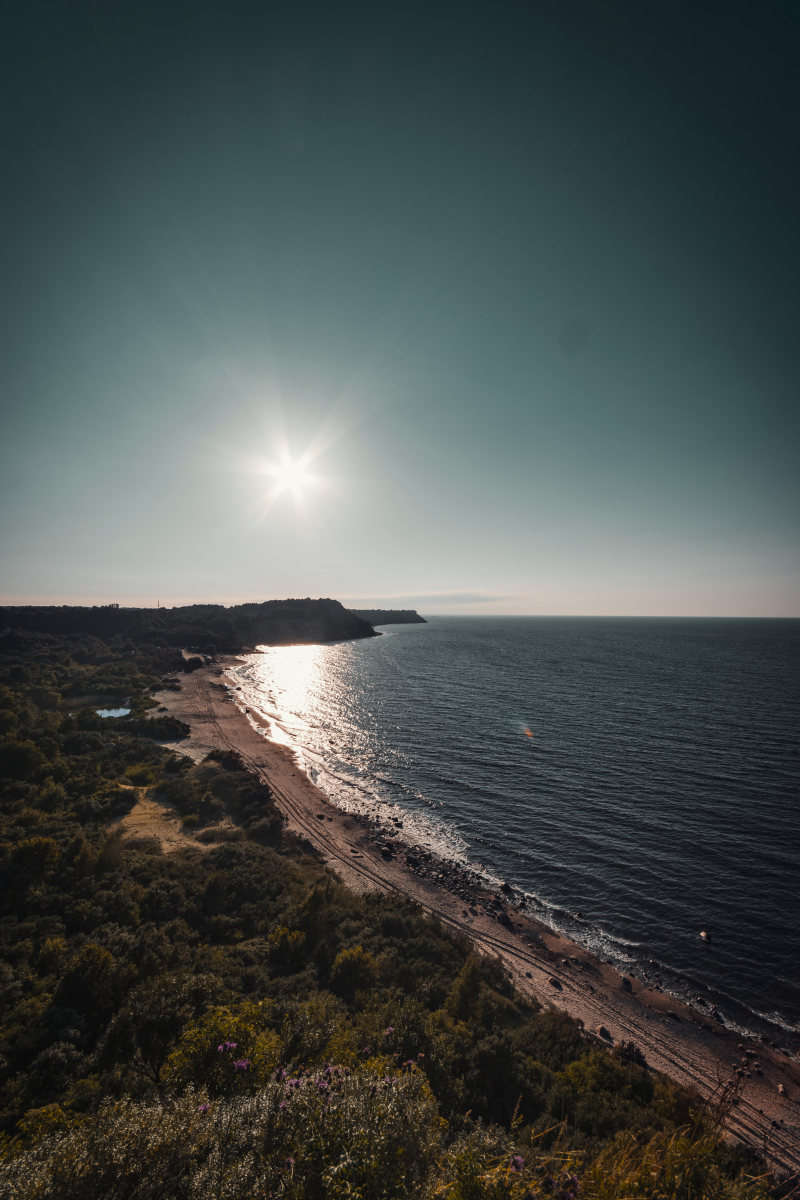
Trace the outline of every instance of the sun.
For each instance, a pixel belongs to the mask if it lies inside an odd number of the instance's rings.
[[[277,437],[266,451],[250,458],[241,458],[246,470],[261,478],[257,493],[252,500],[252,520],[259,525],[277,508],[283,510],[294,509],[298,519],[309,519],[313,516],[317,501],[324,493],[335,491],[335,483],[330,476],[316,470],[322,452],[313,442],[300,453],[294,455],[285,438]]]
[[[296,495],[300,495],[312,485],[312,477],[302,460],[287,459],[269,469],[276,487],[281,491],[288,491]]]
[[[288,493],[297,501],[301,501],[316,485],[316,478],[308,469],[306,457],[295,459],[288,454],[283,454],[279,461],[273,462],[265,466],[265,471],[271,482],[271,496],[274,500],[280,495]]]

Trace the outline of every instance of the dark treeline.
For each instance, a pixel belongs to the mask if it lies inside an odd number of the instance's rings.
[[[626,1196],[749,1200],[774,1194],[753,1160],[722,1142],[716,1122],[688,1094],[649,1070],[633,1046],[601,1049],[568,1017],[533,1006],[516,995],[504,975],[401,898],[356,895],[342,887],[306,846],[287,836],[269,792],[229,753],[194,763],[159,744],[182,734],[181,725],[160,715],[150,696],[157,686],[177,686],[178,651],[154,642],[123,651],[92,635],[57,638],[41,633],[6,641],[0,660],[0,767],[3,817],[0,852],[0,1195],[53,1200],[270,1196],[487,1200]],[[186,836],[184,848],[165,854],[153,838],[124,839],[116,823],[144,801],[165,807]],[[123,718],[100,718],[95,708],[124,698],[132,711]]]
[[[0,608],[0,634],[8,638],[21,633],[37,633],[60,637],[87,635],[108,641],[115,638],[164,646],[184,646],[213,651],[234,651],[261,643],[284,644],[334,641],[373,636],[374,632],[369,623],[351,613],[335,600],[306,598],[268,601],[227,607],[220,605],[195,605],[172,608],[128,608],[111,605],[91,607],[71,606],[36,607],[30,606]]]

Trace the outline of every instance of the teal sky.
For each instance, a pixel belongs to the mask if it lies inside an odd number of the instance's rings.
[[[800,615],[798,535],[799,221],[800,8],[795,4],[302,3],[33,3],[8,16],[2,67],[5,186],[2,198],[2,602],[163,604],[329,595],[354,604],[403,604],[425,612]],[[314,478],[281,491],[271,470],[287,454]]]

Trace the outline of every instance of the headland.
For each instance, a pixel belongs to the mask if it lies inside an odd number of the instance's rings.
[[[355,616],[367,622],[373,626],[396,624],[427,623],[425,619],[414,610],[376,609],[351,609],[350,612]]]
[[[127,639],[138,644],[148,643],[166,647],[187,647],[202,653],[232,653],[243,647],[269,643],[275,645],[329,642],[377,636],[371,623],[348,611],[337,600],[303,598],[273,600],[229,606],[218,604],[198,604],[164,608],[127,607],[116,604],[93,606],[25,606],[0,608],[0,629],[5,629],[9,635],[23,640],[26,635],[65,636],[92,636],[108,642]]]

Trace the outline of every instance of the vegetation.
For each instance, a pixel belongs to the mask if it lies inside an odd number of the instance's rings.
[[[304,598],[243,604],[227,607],[215,604],[182,606],[171,608],[121,608],[116,604],[97,606],[5,607],[0,610],[0,629],[7,628],[6,641],[11,646],[19,639],[25,646],[25,635],[33,634],[72,638],[89,636],[119,645],[126,638],[129,644],[128,651],[144,643],[165,647],[190,647],[210,652],[231,651],[261,643],[277,644],[332,641],[375,636],[370,624],[344,609],[337,600]]]
[[[0,1062],[0,1196],[42,1198],[259,1197],[480,1200],[597,1197],[751,1200],[773,1194],[756,1161],[722,1143],[713,1121],[687,1094],[647,1069],[629,1047],[601,1051],[567,1017],[536,1009],[516,995],[502,974],[403,900],[387,897],[362,898],[345,890],[303,846],[286,836],[269,794],[232,755],[213,755],[197,766],[160,745],[182,729],[156,712],[150,693],[183,666],[177,653],[162,645],[39,634],[8,638],[0,666],[0,771],[3,781],[0,851]],[[155,842],[123,840],[114,825],[144,795],[173,806],[201,845],[165,855]],[[129,716],[101,719],[95,709],[125,703]],[[227,841],[202,839],[227,818]]]
[[[389,624],[412,623],[426,623],[425,619],[418,614],[416,610],[408,609],[399,610],[395,609],[350,609],[351,613],[375,626]]]

